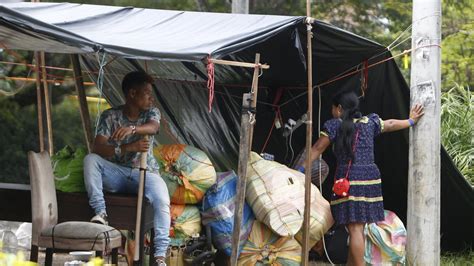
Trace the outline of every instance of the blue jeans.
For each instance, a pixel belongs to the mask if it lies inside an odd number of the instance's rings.
[[[136,194],[138,190],[139,174],[139,170],[118,165],[107,160],[96,154],[88,154],[84,159],[84,180],[89,199],[89,204],[97,214],[106,213],[106,207],[104,197],[103,190],[114,193],[132,193]],[[146,177],[145,190],[144,194],[151,204],[154,210],[154,225],[155,235],[154,239],[155,251],[155,256],[166,256],[166,252],[169,244],[170,214],[170,199],[167,187],[161,176],[157,173],[147,172]]]

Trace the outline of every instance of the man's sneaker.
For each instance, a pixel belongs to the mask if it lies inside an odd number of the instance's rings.
[[[106,213],[102,213],[95,215],[91,220],[91,222],[96,223],[102,224],[104,225],[108,225],[108,218]]]

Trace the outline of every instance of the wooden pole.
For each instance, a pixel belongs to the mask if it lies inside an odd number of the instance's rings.
[[[237,191],[235,200],[234,221],[234,225],[232,239],[232,243],[231,266],[237,266],[238,252],[240,241],[240,237],[243,209],[245,200],[246,186],[246,179],[249,154],[249,148],[251,121],[251,116],[249,112],[251,98],[252,98],[251,94],[247,93],[243,95],[242,111],[240,133],[239,157],[238,168],[238,178]]]
[[[80,64],[79,57],[77,54],[73,54],[70,56],[73,67],[73,75],[75,83],[76,91],[78,96],[79,102],[81,119],[85,138],[87,149],[90,154],[92,150],[93,137],[87,100],[85,92]]]
[[[257,66],[262,69],[269,69],[270,67],[269,65],[265,64],[259,64],[244,62],[233,61],[217,59],[210,59],[211,62],[217,64],[226,65],[237,66],[242,67],[253,68]]]
[[[308,116],[306,131],[306,151],[307,151],[305,171],[305,206],[303,226],[302,261],[302,265],[308,265],[308,253],[310,248],[309,243],[309,233],[311,209],[311,169],[312,165],[311,160],[312,136],[313,92],[312,76],[313,72],[312,65],[312,34],[311,5],[309,0],[306,1],[307,19],[306,21],[307,25],[307,75],[308,103],[307,118]]]
[[[144,192],[146,179],[147,157],[147,152],[142,152],[140,158],[140,171],[138,191],[137,202],[136,224],[135,231],[135,238],[134,261],[134,265],[141,265],[142,260],[141,255],[140,247],[143,240],[141,237],[141,232],[143,219],[142,214],[143,216],[143,206]],[[144,136],[145,139],[148,139],[148,136]],[[153,250],[149,252],[154,252]]]
[[[40,52],[41,58],[42,77],[44,90],[45,99],[46,119],[47,124],[48,142],[48,150],[51,157],[54,153],[53,135],[52,128],[51,107],[50,97],[49,90],[49,86],[47,80],[47,71],[45,67],[45,52]]]
[[[253,76],[251,92],[252,98],[250,105],[253,110],[256,110],[257,103],[258,89],[258,85],[260,70],[259,64],[260,60],[260,54],[256,52],[255,60],[255,64]],[[254,127],[255,123],[252,123],[250,129],[249,138],[249,152],[250,152],[252,148]]]
[[[407,214],[407,259],[408,265],[440,265],[440,139],[441,73],[440,69],[441,61],[440,52],[441,34],[441,0],[413,0],[412,49],[410,99],[410,106],[420,103],[424,106],[424,115],[416,125],[410,129],[409,150],[409,170]]]
[[[44,151],[45,147],[44,142],[44,137],[43,116],[42,100],[43,92],[41,82],[41,74],[39,69],[40,61],[40,56],[39,52],[35,52],[34,54],[36,63],[35,65],[36,79],[36,85],[37,107],[37,112],[38,126],[39,138],[40,152]]]

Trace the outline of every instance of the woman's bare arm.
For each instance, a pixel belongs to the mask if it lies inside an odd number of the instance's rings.
[[[383,132],[392,132],[407,128],[417,123],[420,118],[424,115],[423,108],[423,106],[419,104],[416,104],[412,109],[410,113],[410,118],[408,119],[402,120],[394,119],[384,120],[383,123]]]

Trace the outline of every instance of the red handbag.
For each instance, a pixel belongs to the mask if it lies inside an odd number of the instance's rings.
[[[348,166],[345,177],[340,179],[336,179],[336,176],[334,182],[333,189],[332,189],[335,194],[340,197],[345,197],[349,196],[350,182],[348,178],[349,174],[349,171],[352,164],[352,159],[348,162]],[[359,130],[357,130],[353,147],[353,153],[355,153],[355,147],[357,143],[359,134]]]

